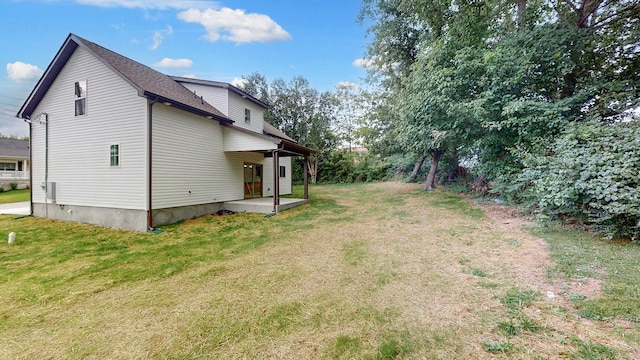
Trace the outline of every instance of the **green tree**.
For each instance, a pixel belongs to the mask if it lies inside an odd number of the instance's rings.
[[[371,32],[374,36],[369,49],[370,57],[376,61],[371,75],[389,94],[384,97],[393,124],[386,128],[406,154],[432,153],[431,171],[436,171],[440,156],[456,157],[468,154],[479,163],[478,171],[493,183],[494,189],[512,198],[540,205],[545,196],[529,190],[542,187],[526,175],[536,171],[540,178],[562,172],[565,161],[581,162],[573,155],[593,159],[588,146],[573,148],[568,140],[576,131],[607,134],[613,132],[609,139],[629,139],[628,132],[621,122],[630,121],[630,112],[639,107],[640,69],[640,4],[635,0],[480,0],[476,1],[370,0],[364,3],[363,15],[374,21]],[[634,223],[633,207],[618,206],[627,213],[598,217],[598,222]],[[595,183],[611,184],[628,180],[607,177],[608,166],[588,167],[597,173]],[[578,212],[609,211],[594,201],[586,203],[572,202]],[[547,187],[556,194],[572,193],[571,186],[559,176],[555,187]],[[627,151],[638,146],[637,141],[628,141]],[[424,187],[432,188],[433,175]],[[616,150],[601,150],[615,155]]]
[[[360,87],[354,84],[340,84],[336,86],[334,95],[336,99],[334,103],[334,130],[339,139],[342,143],[341,145],[350,151],[354,147],[358,145],[357,137],[358,133],[357,130],[361,122],[360,120],[364,112],[362,99],[363,97]]]
[[[432,30],[426,28],[424,22],[418,17],[421,7],[415,5],[411,2],[402,0],[365,0],[360,15],[360,21],[370,20],[373,24],[367,31],[373,38],[367,49],[367,55],[371,65],[369,69],[369,81],[378,84],[378,89],[384,89],[368,94],[373,104],[368,109],[363,117],[365,122],[359,131],[361,135],[365,146],[372,151],[389,155],[396,153],[407,153],[407,147],[400,143],[396,125],[399,121],[398,105],[402,102],[401,95],[403,91],[403,80],[410,74],[412,64],[417,60],[421,39]],[[414,181],[426,155],[425,151],[412,149],[419,158],[414,168],[416,169],[412,177]],[[435,19],[444,18],[442,7],[435,6],[437,13],[443,17],[434,16]],[[435,32],[440,31],[440,26],[436,26]]]
[[[610,2],[585,0],[580,2],[559,1],[552,7],[544,2],[527,2],[523,12],[524,18],[517,32],[511,27],[503,28],[496,41],[484,53],[486,73],[481,100],[482,105],[478,112],[486,133],[478,147],[482,171],[490,178],[496,178],[508,185],[523,167],[522,159],[529,154],[547,155],[554,139],[572,122],[582,122],[592,119],[608,122],[624,117],[628,110],[638,105],[640,83],[636,75],[640,68],[638,57],[640,46],[638,6],[631,1]]]

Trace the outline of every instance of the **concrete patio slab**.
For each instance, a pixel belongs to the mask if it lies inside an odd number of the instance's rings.
[[[265,214],[272,213],[274,209],[273,198],[267,197],[265,198],[257,198],[234,201],[225,202],[223,208],[226,210],[237,212],[246,212],[263,213]],[[292,198],[280,198],[280,204],[278,207],[278,211],[282,211],[287,209],[307,203],[309,200]]]

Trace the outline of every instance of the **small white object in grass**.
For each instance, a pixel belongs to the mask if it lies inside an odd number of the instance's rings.
[[[547,291],[547,297],[550,298],[554,298],[555,296],[555,294],[553,292],[549,291]]]
[[[15,242],[16,234],[15,232],[10,232],[8,235],[8,244],[13,244]]]

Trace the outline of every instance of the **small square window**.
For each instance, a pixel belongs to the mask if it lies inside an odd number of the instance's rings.
[[[87,81],[80,81],[75,83],[74,87],[75,89],[75,116],[86,115],[86,107],[87,85]]]
[[[245,123],[250,123],[251,121],[251,113],[250,109],[245,108]]]
[[[120,162],[119,159],[120,154],[119,149],[119,144],[114,144],[110,146],[110,166],[113,167],[118,167]]]
[[[286,167],[284,166],[280,166],[279,169],[280,177],[283,178],[281,177],[286,177]]]

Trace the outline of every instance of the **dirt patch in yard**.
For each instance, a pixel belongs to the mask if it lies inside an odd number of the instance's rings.
[[[602,297],[601,279],[586,277],[550,280],[547,273],[554,264],[549,256],[548,246],[545,241],[530,234],[526,229],[536,226],[535,221],[528,219],[513,208],[492,204],[482,203],[476,205],[482,208],[495,225],[504,232],[511,232],[515,238],[524,239],[529,249],[523,253],[517,254],[515,260],[521,268],[528,270],[523,275],[523,279],[537,285],[548,297],[553,298],[559,296],[558,301],[562,301],[565,307],[574,307],[569,299],[572,294],[581,294],[591,299]]]

